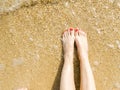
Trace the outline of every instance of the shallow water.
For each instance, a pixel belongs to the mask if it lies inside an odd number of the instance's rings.
[[[85,31],[88,35],[90,64],[94,73],[97,89],[98,90],[120,90],[120,42],[120,0],[87,0],[83,1],[77,0],[67,0],[63,1],[51,0],[39,0],[1,0],[0,3],[0,62],[0,90],[19,90],[20,88],[24,88],[30,90],[59,90],[60,75],[63,63],[63,56],[61,40],[61,35],[63,31],[69,27],[78,27]],[[76,47],[75,49],[75,53],[74,57],[75,61],[74,65],[75,67],[75,79],[77,90],[79,90],[79,64],[78,60],[76,56]]]

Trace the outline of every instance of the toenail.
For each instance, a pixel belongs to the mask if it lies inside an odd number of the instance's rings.
[[[70,28],[70,31],[73,31],[73,28]]]
[[[79,29],[75,29],[75,32],[79,31],[77,30]]]

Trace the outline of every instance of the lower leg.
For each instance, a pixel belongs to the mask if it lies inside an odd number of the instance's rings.
[[[73,70],[74,72],[73,67],[73,62],[68,60],[68,62],[67,59],[63,59],[66,60],[64,63],[64,64],[61,77],[60,90],[75,90],[74,77],[74,73]],[[69,57],[71,57],[70,55]]]
[[[86,34],[82,31],[80,30],[76,30],[75,35],[75,39],[77,47],[78,52],[78,56],[80,60],[80,64],[81,76],[81,81],[80,90],[96,90],[94,79],[92,71],[89,63],[88,54],[88,47],[87,38]]]
[[[67,30],[69,31],[64,32],[63,37],[63,42],[64,56],[64,63],[61,76],[60,89],[61,90],[75,90],[74,77],[73,62],[73,56],[74,42],[74,31],[73,31]]]
[[[81,60],[80,64],[81,76],[81,81],[80,90],[96,90],[95,85],[93,74],[91,68],[90,64],[89,63],[88,56],[84,57],[85,56],[81,56],[80,60]]]

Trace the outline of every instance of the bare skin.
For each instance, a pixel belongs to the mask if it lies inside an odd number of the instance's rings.
[[[81,30],[76,30],[75,35],[75,40],[77,47],[78,55],[80,62],[81,78],[80,76],[81,80],[80,90],[96,90],[94,79],[92,71],[89,63],[88,54],[88,46],[87,37],[86,33]]]
[[[63,37],[63,42],[64,56],[64,63],[62,72],[60,86],[60,90],[75,90],[74,75],[74,73],[73,70],[74,72],[73,67],[73,59],[74,45],[74,39],[75,39],[74,35],[74,31],[73,30],[71,31],[69,30],[71,29],[67,30],[68,31],[64,32]]]
[[[75,31],[72,29],[68,29],[70,30],[65,31],[63,35],[63,41],[64,57],[64,64],[61,77],[60,90],[75,90],[74,76],[73,67],[73,60],[74,44],[74,40],[76,43],[77,47],[78,55],[80,62],[81,77],[80,77],[81,79],[80,90],[96,90],[94,79],[91,68],[89,63],[88,54],[88,48],[87,37],[86,33],[82,31],[77,29]]]

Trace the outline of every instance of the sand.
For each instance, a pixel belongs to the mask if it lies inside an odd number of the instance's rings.
[[[24,88],[27,90],[59,90],[60,76],[63,64],[63,55],[61,38],[62,32],[66,29],[70,27],[75,27],[73,28],[79,27],[88,34],[89,50],[89,56],[90,62],[95,78],[96,85],[98,90],[120,90],[120,0],[84,0],[86,1],[80,0],[73,0],[57,1],[48,0],[47,3],[39,0],[31,0],[27,2],[23,2],[16,7],[14,4],[9,3],[9,5],[5,4],[4,7],[1,1],[0,4],[1,5],[0,9],[0,50],[0,90],[19,90],[20,88]],[[75,77],[75,81],[77,90],[80,88],[79,84],[80,82],[79,77],[80,73],[79,68],[79,62],[76,53],[76,47],[75,49],[74,57]],[[13,0],[8,0],[11,1]]]

